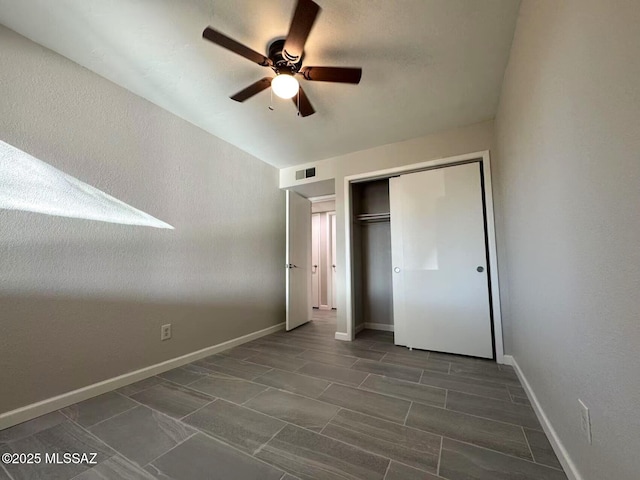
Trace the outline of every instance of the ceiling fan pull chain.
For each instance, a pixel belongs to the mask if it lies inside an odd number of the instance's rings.
[[[300,91],[298,91],[297,96],[297,105],[298,109],[297,116],[300,116]]]
[[[270,111],[274,111],[273,104],[273,91],[274,90],[270,89],[270,103],[269,107],[268,107]]]

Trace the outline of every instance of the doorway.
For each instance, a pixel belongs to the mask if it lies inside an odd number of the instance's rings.
[[[319,310],[332,310],[336,309],[335,286],[335,275],[337,268],[336,264],[335,241],[336,230],[335,225],[335,196],[327,196],[310,198],[311,203],[312,229],[312,238],[311,242],[312,260],[311,282],[312,288],[312,308]]]

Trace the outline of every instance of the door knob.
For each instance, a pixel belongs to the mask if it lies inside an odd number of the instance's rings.
[[[395,267],[394,270],[395,273],[400,273],[401,269],[399,267]]]
[[[480,266],[479,266],[476,268],[477,272],[481,272],[480,273],[484,271],[484,267]]]

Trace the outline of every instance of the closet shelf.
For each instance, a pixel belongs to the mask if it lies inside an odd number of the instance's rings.
[[[390,212],[384,213],[360,214],[355,216],[355,220],[359,222],[381,222],[390,221]]]

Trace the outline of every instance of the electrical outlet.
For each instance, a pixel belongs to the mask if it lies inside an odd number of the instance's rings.
[[[582,400],[578,399],[580,406],[581,425],[581,429],[587,440],[589,444],[592,444],[592,435],[591,428],[590,415],[589,410]]]
[[[162,341],[170,339],[172,335],[171,330],[171,324],[161,325],[161,339]]]

